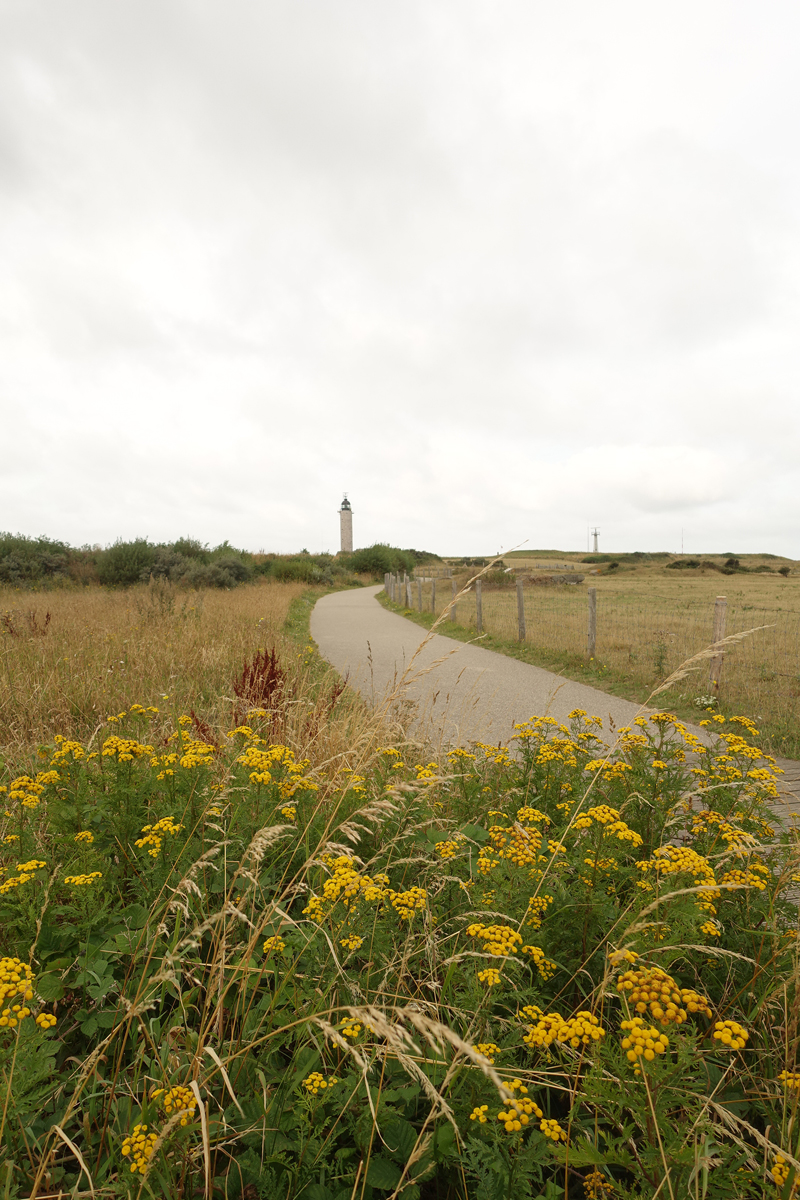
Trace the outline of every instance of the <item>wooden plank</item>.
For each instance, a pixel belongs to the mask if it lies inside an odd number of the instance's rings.
[[[596,654],[597,617],[596,588],[590,587],[588,590],[588,617],[587,640],[587,649],[589,659],[594,659]]]
[[[725,637],[727,605],[727,596],[717,596],[715,603],[713,625],[713,633],[712,640],[714,644],[721,642]],[[710,661],[709,683],[715,695],[719,694],[724,653],[721,649]]]

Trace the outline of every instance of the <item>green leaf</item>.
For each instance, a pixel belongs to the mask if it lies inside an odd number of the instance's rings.
[[[140,929],[144,927],[148,920],[149,913],[148,909],[141,905],[133,904],[126,908],[124,913],[126,925],[131,929]]]
[[[381,1156],[370,1158],[366,1177],[368,1185],[386,1190],[393,1190],[399,1182],[402,1174],[401,1168],[395,1163]]]
[[[434,1153],[437,1160],[449,1157],[454,1153],[455,1145],[455,1133],[452,1126],[448,1122],[439,1126],[434,1135]]]
[[[470,824],[463,826],[460,832],[467,838],[472,841],[482,844],[488,840],[490,834],[483,827]]]
[[[380,1122],[380,1127],[386,1152],[394,1159],[404,1164],[406,1163],[417,1141],[417,1132],[411,1123],[398,1114],[392,1113]]]
[[[61,999],[64,994],[66,989],[58,973],[54,972],[49,972],[37,978],[36,985],[36,990],[38,994],[44,1001],[49,1002]]]

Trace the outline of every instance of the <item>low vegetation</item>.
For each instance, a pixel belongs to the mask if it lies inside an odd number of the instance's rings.
[[[609,748],[598,739],[599,720],[576,709],[565,726],[536,716],[517,727],[511,747],[460,746],[436,761],[393,722],[391,704],[368,713],[320,661],[306,638],[308,605],[295,583],[231,592],[209,639],[183,635],[192,620],[178,606],[139,626],[150,663],[92,726],[59,710],[49,729],[7,748],[0,830],[0,1183],[6,1196],[285,1197],[289,1200],[488,1200],[593,1197],[788,1197],[798,1164],[797,894],[800,860],[794,827],[775,810],[776,770],[748,719],[706,718],[714,744],[704,747],[669,713],[638,720]],[[117,636],[151,592],[144,587],[118,610]],[[153,650],[174,648],[170,681]],[[202,648],[221,653],[214,668],[202,663]],[[43,710],[54,681],[42,677],[40,701]],[[5,662],[22,647],[9,638]]]
[[[20,589],[44,589],[93,584],[115,587],[127,587],[153,579],[196,590],[212,588],[229,589],[258,578],[322,585],[357,586],[364,578],[381,579],[386,571],[411,570],[420,563],[439,559],[437,555],[412,549],[403,550],[380,543],[349,554],[310,553],[306,550],[290,555],[239,550],[226,541],[212,548],[194,538],[184,537],[170,543],[152,543],[146,538],[119,540],[104,548],[99,546],[75,548],[61,541],[0,532],[0,585]]]

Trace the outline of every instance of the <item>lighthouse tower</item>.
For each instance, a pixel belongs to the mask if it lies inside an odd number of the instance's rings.
[[[340,519],[341,545],[341,552],[353,552],[352,508],[346,494],[345,494],[339,511]]]

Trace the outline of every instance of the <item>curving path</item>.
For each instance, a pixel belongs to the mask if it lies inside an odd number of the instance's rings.
[[[477,739],[491,744],[510,739],[514,724],[535,715],[549,715],[562,722],[574,707],[602,718],[606,736],[619,725],[629,725],[641,710],[638,705],[481,647],[435,634],[415,660],[407,685],[400,690],[399,701],[413,704],[415,733],[436,745],[464,744]],[[311,615],[311,634],[322,654],[371,705],[381,702],[395,689],[428,631],[381,606],[375,598],[381,586],[329,594],[318,601]],[[779,759],[793,809],[800,800],[800,763]]]

